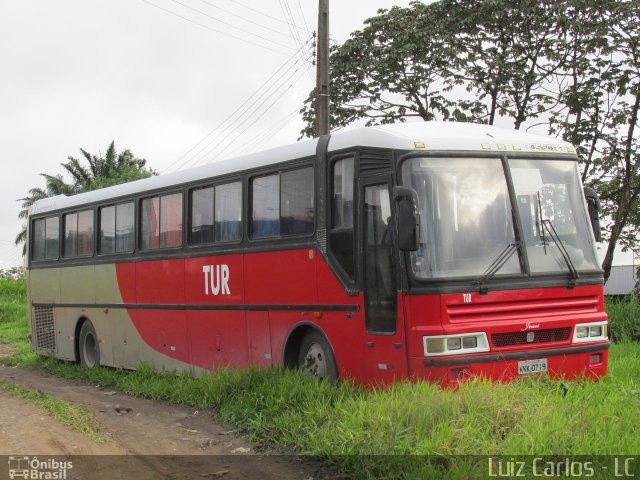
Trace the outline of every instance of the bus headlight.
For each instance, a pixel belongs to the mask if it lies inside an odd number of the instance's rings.
[[[466,333],[467,334],[451,335],[427,336],[423,337],[424,356],[453,355],[486,352],[490,351],[486,334],[484,332]]]
[[[461,349],[462,338],[458,337],[451,337],[453,338],[448,338],[446,342],[446,346],[447,350],[457,350]]]
[[[576,330],[575,335],[578,338],[585,338],[589,336],[589,327],[583,326],[576,326]]]
[[[465,349],[477,348],[478,344],[478,342],[477,337],[463,337],[462,342],[462,347]]]
[[[605,340],[607,339],[607,321],[595,322],[590,323],[576,324],[574,331],[573,343],[587,342]]]
[[[603,326],[601,325],[597,325],[599,326],[595,326],[589,327],[589,336],[592,337],[600,337],[602,336]]]

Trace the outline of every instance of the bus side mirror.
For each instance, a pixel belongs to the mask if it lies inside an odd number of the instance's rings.
[[[584,193],[587,203],[588,211],[591,224],[595,239],[599,243],[602,239],[600,223],[601,204],[598,196],[595,190],[589,187],[584,187]]]
[[[396,223],[398,246],[401,251],[417,251],[419,239],[419,213],[417,208],[418,202],[417,192],[412,188],[396,186],[393,190],[393,194],[396,205]]]

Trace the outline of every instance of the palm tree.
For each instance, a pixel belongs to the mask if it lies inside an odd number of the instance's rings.
[[[46,180],[46,185],[44,189],[38,187],[30,189],[28,196],[17,200],[22,202],[19,214],[19,218],[27,221],[29,208],[37,201],[49,197],[57,195],[71,195],[78,192],[75,186],[66,183],[61,175],[54,176],[46,174],[40,174]],[[22,254],[25,255],[26,251],[26,246],[27,230],[26,223],[24,223],[21,230],[15,238],[15,245],[24,244]]]
[[[81,160],[68,155],[68,162],[60,164],[71,177],[71,183],[67,183],[62,175],[39,174],[45,178],[45,188],[31,188],[27,196],[18,200],[22,202],[19,218],[27,220],[29,207],[38,200],[57,195],[71,195],[144,178],[158,173],[146,166],[146,160],[136,158],[129,149],[117,153],[113,140],[108,147],[104,156],[91,154],[84,149],[80,149],[82,156],[87,162],[88,166],[83,165]],[[15,245],[23,244],[23,257],[26,253],[27,226],[26,222],[15,239]]]
[[[80,160],[72,156],[68,156],[68,162],[60,164],[71,176],[75,185],[79,186],[80,191],[92,190],[143,178],[156,174],[153,170],[146,168],[146,159],[135,158],[131,151],[127,149],[121,152],[117,152],[113,141],[108,147],[104,156],[93,155],[81,148],[82,157],[88,162],[88,167],[83,166]]]

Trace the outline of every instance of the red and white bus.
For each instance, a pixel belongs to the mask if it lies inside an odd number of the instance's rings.
[[[454,123],[410,123],[352,130],[209,165],[72,196],[53,197],[35,203],[29,215],[29,287],[31,347],[37,352],[95,367],[102,365],[135,369],[143,360],[159,367],[195,373],[223,367],[300,367],[319,377],[348,378],[361,383],[390,382],[400,378],[425,379],[445,384],[476,375],[501,380],[538,372],[571,378],[580,375],[596,378],[606,373],[609,343],[603,297],[603,274],[596,260],[594,235],[573,146],[556,139],[482,125]]]

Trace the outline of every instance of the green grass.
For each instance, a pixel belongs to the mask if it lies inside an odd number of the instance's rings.
[[[27,299],[26,290],[26,279],[16,280],[0,279],[0,297],[3,305],[16,303],[25,304]]]
[[[40,408],[55,418],[58,422],[75,430],[81,433],[90,439],[98,443],[104,443],[106,438],[101,431],[100,425],[89,409],[82,405],[66,401],[38,390],[23,387],[4,380],[0,380],[0,389],[9,392],[14,395],[27,400]]]
[[[640,409],[640,344],[629,341],[611,345],[608,375],[600,380],[552,381],[547,378],[524,378],[504,385],[477,380],[462,385],[458,391],[444,390],[427,383],[399,383],[385,389],[366,389],[343,383],[337,385],[315,381],[295,371],[255,370],[227,370],[212,372],[197,378],[165,372],[156,372],[147,364],[134,372],[110,368],[86,370],[77,365],[27,353],[20,343],[21,352],[7,360],[15,365],[43,368],[62,377],[82,378],[132,395],[189,405],[200,409],[213,408],[219,418],[233,423],[260,443],[288,445],[300,453],[319,455],[358,478],[483,478],[487,476],[487,458],[462,455],[577,455],[640,454],[640,423],[636,414]],[[26,335],[26,320],[14,311],[0,331],[0,338],[15,338]],[[0,310],[6,307],[0,290]],[[625,315],[622,307],[616,315]]]
[[[28,335],[26,293],[26,284],[24,280],[16,281],[12,280],[0,279],[0,343],[9,344],[16,347],[21,351],[26,351],[29,347],[27,336]]]
[[[462,385],[458,391],[444,390],[427,383],[399,383],[386,389],[368,390],[345,383],[337,385],[312,380],[298,372],[265,370],[228,370],[210,373],[198,378],[155,371],[146,364],[135,372],[106,368],[87,370],[76,365],[49,358],[39,358],[28,363],[64,377],[85,379],[132,395],[184,404],[200,409],[213,408],[221,420],[233,423],[260,443],[294,446],[299,453],[323,456],[357,478],[466,478],[484,465],[486,459],[460,457],[456,455],[637,455],[640,450],[640,422],[636,419],[640,406],[640,345],[633,343],[612,345],[609,374],[598,382],[586,380],[567,382],[528,378],[506,384],[494,384],[479,380]]]
[[[611,297],[606,298],[606,309],[609,316],[609,332],[610,338],[614,341],[640,341],[640,299],[638,296],[630,295],[620,299]]]

